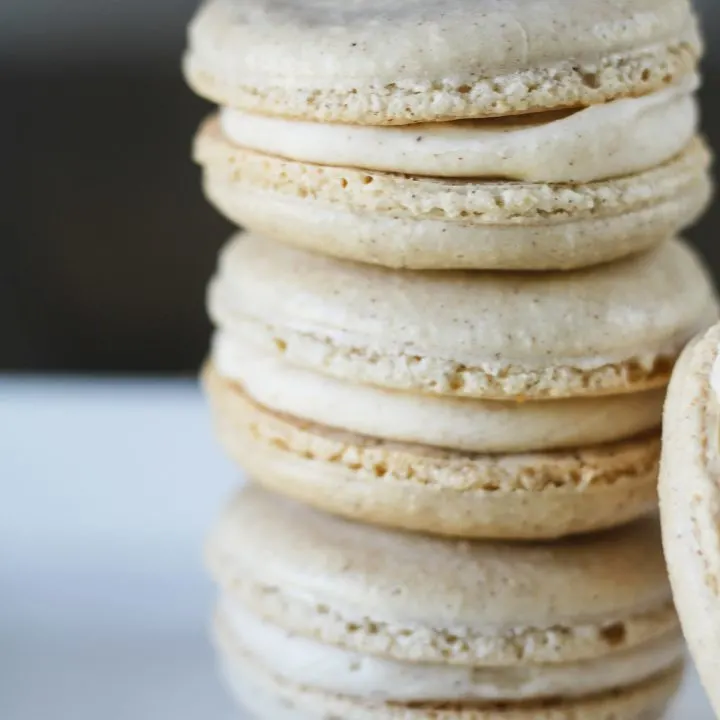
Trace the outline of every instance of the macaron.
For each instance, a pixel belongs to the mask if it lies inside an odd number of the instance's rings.
[[[609,2],[544,0],[499,5],[492,0],[417,1],[392,9],[379,2],[330,7],[314,1],[295,6],[273,0],[215,0],[204,4],[191,25],[184,70],[192,87],[221,106],[219,114],[203,125],[195,145],[195,159],[203,166],[206,195],[231,220],[259,234],[297,246],[348,259],[399,268],[541,270],[583,267],[641,251],[681,231],[700,215],[710,196],[709,155],[697,134],[696,69],[701,49],[695,18],[687,0]]]
[[[678,686],[683,662],[683,645],[659,546],[659,529],[652,519],[613,533],[552,545],[482,543],[414,536],[350,523],[283,500],[254,487],[240,492],[220,521],[209,540],[207,560],[221,591],[215,630],[218,651],[229,685],[242,703],[262,718],[402,718],[406,720],[592,720],[636,720],[659,716]]]
[[[541,540],[602,529],[630,521],[655,509],[657,498],[658,435],[667,378],[677,353],[698,327],[708,326],[716,315],[712,289],[694,254],[679,242],[668,243],[645,256],[586,271],[551,275],[456,273],[402,273],[320,257],[250,237],[240,237],[225,248],[208,298],[217,329],[204,379],[219,439],[230,456],[259,484],[324,510],[370,523],[442,535]]]
[[[660,480],[660,492],[664,546],[675,596],[684,631],[716,713],[720,713],[720,566],[720,326],[716,326],[689,345],[677,367],[670,386],[664,419],[664,439]]]

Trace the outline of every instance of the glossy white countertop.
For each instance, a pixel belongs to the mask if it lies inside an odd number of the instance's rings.
[[[209,419],[195,383],[183,380],[129,381],[0,377],[0,706],[1,720],[197,720],[241,720],[219,685],[205,631],[214,593],[202,569],[201,551],[204,534],[239,476],[220,454],[212,438]],[[671,720],[712,720],[713,716],[692,674]]]

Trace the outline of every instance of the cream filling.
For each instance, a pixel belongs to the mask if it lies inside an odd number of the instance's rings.
[[[227,106],[219,112],[222,131],[230,141],[247,148],[303,162],[439,177],[508,179],[532,182],[589,182],[641,172],[665,162],[680,152],[690,141],[697,129],[699,112],[693,94],[698,85],[698,77],[689,77],[676,85],[646,96],[624,99],[579,110],[540,113],[531,115],[398,126],[369,126],[319,123],[251,114]]]
[[[240,382],[254,400],[270,409],[329,426],[389,440],[418,443],[478,453],[507,453],[589,446],[623,439],[660,426],[665,391],[661,389],[620,395],[520,403],[457,397],[413,394],[349,383],[294,366],[233,337],[224,331],[217,331],[213,342],[212,357],[220,376]]]
[[[641,682],[677,663],[683,656],[684,646],[679,632],[672,632],[644,645],[596,659],[566,664],[526,664],[515,667],[482,667],[413,663],[360,654],[296,635],[262,620],[236,604],[226,600],[221,603],[221,623],[228,629],[239,646],[276,675],[296,685],[310,687],[331,693],[384,701],[408,702],[525,700],[552,697],[579,697]]]

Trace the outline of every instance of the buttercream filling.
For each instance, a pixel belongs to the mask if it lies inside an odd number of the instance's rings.
[[[665,389],[628,394],[520,403],[436,395],[412,394],[346,382],[295,366],[235,338],[227,332],[218,330],[213,341],[212,358],[219,375],[239,383],[254,400],[272,410],[352,432],[403,442],[413,442],[470,452],[497,453],[525,452],[587,446],[624,439],[660,426]]]
[[[231,142],[246,148],[303,162],[434,177],[503,179],[532,182],[575,183],[596,181],[641,172],[666,162],[686,147],[697,130],[698,112],[693,93],[698,85],[697,76],[691,76],[666,89],[641,97],[623,99],[578,110],[548,112],[506,117],[398,126],[369,126],[319,123],[253,114],[227,107],[221,109],[220,122],[224,134]]]
[[[239,646],[276,675],[294,684],[333,693],[376,700],[401,702],[526,700],[553,697],[580,697],[638,683],[663,671],[679,661],[683,654],[683,643],[679,632],[674,631],[643,645],[595,659],[563,664],[520,664],[515,667],[479,667],[408,662],[357,653],[294,634],[255,616],[237,604],[227,600],[221,601],[220,622]]]

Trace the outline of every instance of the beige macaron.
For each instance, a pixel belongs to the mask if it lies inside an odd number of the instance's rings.
[[[209,539],[208,562],[221,590],[215,633],[224,669],[235,691],[261,718],[351,718],[572,720],[638,720],[658,717],[678,684],[683,658],[683,646],[660,551],[658,524],[651,519],[613,533],[552,545],[472,543],[384,531],[320,514],[252,487],[235,498]]]
[[[195,158],[203,166],[206,195],[230,220],[267,237],[342,258],[399,268],[541,270],[583,267],[636,253],[682,231],[698,217],[709,198],[708,152],[697,137],[696,70],[701,49],[694,16],[687,0],[579,0],[569,5],[561,0],[512,1],[499,6],[494,0],[455,0],[451,3],[416,0],[390,9],[384,1],[347,5],[312,1],[294,5],[274,0],[214,0],[203,5],[190,27],[185,74],[196,91],[222,105],[218,116],[203,125],[195,145]]]
[[[401,273],[327,259],[247,237],[230,242],[210,291],[210,311],[218,327],[204,379],[219,438],[229,454],[261,485],[324,510],[370,523],[452,536],[540,539],[610,528],[643,515],[655,508],[659,428],[666,381],[677,353],[690,336],[715,316],[713,293],[703,270],[687,247],[674,241],[645,256],[588,271],[548,276],[464,273]]]
[[[209,293],[209,311],[219,330],[221,373],[232,375],[234,359],[240,364],[249,344],[271,357],[342,381],[429,395],[502,400],[575,398],[621,394],[664,387],[678,353],[693,335],[713,322],[717,312],[711,281],[695,253],[681,241],[669,241],[653,251],[612,264],[570,273],[532,274],[527,273],[399,272],[322,257],[250,236],[238,236],[225,247]]]
[[[664,545],[675,596],[685,633],[716,712],[720,713],[720,388],[720,326],[716,326],[688,347],[677,367],[670,387],[664,421],[664,439],[660,485]]]

